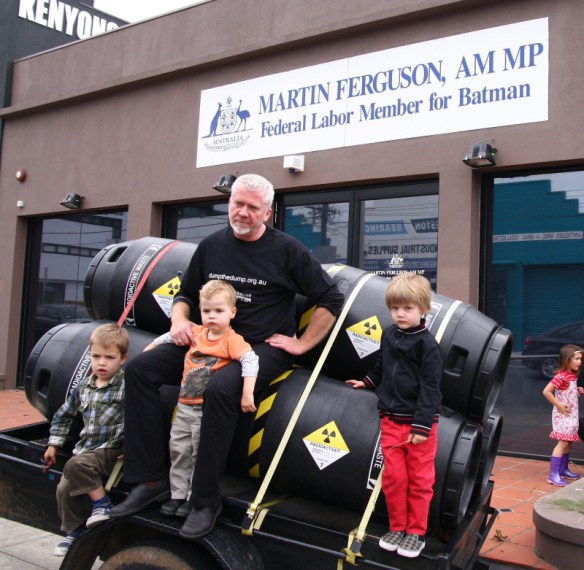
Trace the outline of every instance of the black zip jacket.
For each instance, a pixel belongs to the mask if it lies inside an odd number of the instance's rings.
[[[384,330],[381,339],[380,355],[375,367],[364,379],[365,385],[371,389],[375,389],[378,397],[378,408],[381,416],[389,416],[394,422],[411,424],[412,433],[428,436],[433,423],[437,422],[441,401],[440,383],[442,367],[442,359],[439,346],[435,339],[427,329],[423,321],[421,325],[404,331],[393,325]]]

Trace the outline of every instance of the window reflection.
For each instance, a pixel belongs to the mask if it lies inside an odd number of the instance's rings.
[[[362,210],[363,214],[360,233],[362,246],[361,250],[360,267],[370,272],[389,277],[405,271],[414,271],[424,275],[430,280],[434,289],[436,288],[437,261],[438,209],[438,195],[433,195],[417,196],[368,200],[363,202]]]
[[[584,316],[580,309],[584,276],[584,259],[582,255],[584,239],[584,172],[567,172],[521,177],[496,179],[493,191],[492,269],[497,293],[490,301],[490,314],[514,333],[515,349],[520,351],[526,338],[538,335]]]
[[[125,214],[76,215],[64,218],[46,219],[42,221],[42,231],[39,270],[39,286],[36,301],[40,304],[83,305],[83,286],[88,267],[93,259],[105,246],[122,241],[125,237]]]
[[[325,203],[313,205],[285,207],[284,231],[295,237],[307,247],[321,263],[347,263],[349,203]]]
[[[164,237],[170,238],[197,244],[205,237],[228,225],[228,203],[195,204],[169,207],[165,209],[165,220]]]
[[[524,176],[499,177],[494,180],[492,198],[492,232],[490,239],[491,259],[490,280],[486,285],[487,297],[486,310],[491,317],[511,331],[515,340],[514,351],[497,405],[505,413],[505,422],[499,447],[502,452],[549,456],[553,444],[549,437],[552,427],[552,407],[542,395],[542,390],[555,373],[560,347],[566,344],[584,345],[584,313],[581,302],[584,279],[584,259],[582,255],[584,239],[584,171],[540,173]],[[582,460],[584,456],[578,446],[573,446],[573,458]],[[580,386],[584,380],[581,372]]]
[[[26,306],[24,317],[23,343],[21,349],[21,362],[25,361],[37,340],[53,327],[63,323],[90,321],[90,317],[84,306],[83,290],[86,273],[95,255],[108,245],[126,240],[127,212],[114,212],[77,215],[31,220],[27,271],[30,278],[26,280],[24,295]]]

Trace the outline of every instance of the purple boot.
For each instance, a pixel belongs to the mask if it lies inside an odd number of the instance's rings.
[[[560,468],[562,464],[563,458],[559,457],[551,456],[550,473],[548,477],[547,482],[555,486],[562,487],[567,485],[568,483],[561,478],[560,473]]]
[[[579,479],[580,475],[569,470],[569,454],[564,454],[561,459],[562,459],[559,471],[560,476],[564,478],[575,480]]]

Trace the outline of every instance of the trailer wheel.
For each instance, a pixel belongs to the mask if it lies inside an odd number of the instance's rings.
[[[99,570],[216,570],[220,568],[209,553],[195,545],[189,546],[181,543],[165,541],[151,541],[137,543],[123,550],[119,551],[105,561]]]

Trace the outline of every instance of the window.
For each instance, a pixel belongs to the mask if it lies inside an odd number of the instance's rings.
[[[283,222],[284,231],[295,237],[307,247],[321,263],[347,263],[348,256],[349,218],[349,202],[325,202],[318,204],[291,206],[285,208],[285,218]]]
[[[228,225],[228,209],[227,202],[219,203],[202,203],[188,204],[177,206],[169,206],[164,209],[163,218],[163,226],[162,237],[184,241],[197,244],[206,236]]]
[[[20,356],[20,371],[24,370],[24,364],[34,345],[45,333],[58,324],[91,320],[89,314],[84,307],[83,287],[87,270],[95,255],[109,244],[123,242],[126,238],[127,213],[123,211],[89,214],[75,214],[59,217],[29,220],[29,229],[25,286],[23,294],[24,304]]]
[[[367,200],[362,202],[363,217],[360,227],[360,238],[363,244],[360,253],[359,266],[368,271],[387,276],[403,271],[414,271],[425,275],[436,289],[437,257],[438,208],[438,195],[425,195]]]
[[[487,301],[487,312],[515,334],[515,350],[521,350],[526,337],[541,334],[564,323],[584,319],[584,313],[581,307],[584,272],[584,173],[579,171],[494,179],[492,195],[491,272],[490,279],[491,293]]]
[[[484,240],[484,247],[487,261],[484,272],[483,299],[485,312],[500,324],[512,331],[514,338],[514,352],[497,405],[505,411],[505,423],[499,449],[508,452],[548,456],[553,446],[550,439],[552,407],[542,394],[543,389],[554,373],[560,348],[566,344],[584,344],[584,309],[581,301],[584,287],[584,170],[505,176],[491,180],[484,189],[487,207]]]
[[[401,184],[288,195],[281,196],[283,215],[276,219],[284,231],[294,236],[307,246],[322,263],[345,263],[387,277],[406,271],[417,271],[427,276],[435,289],[436,283],[438,215],[438,182]]]

